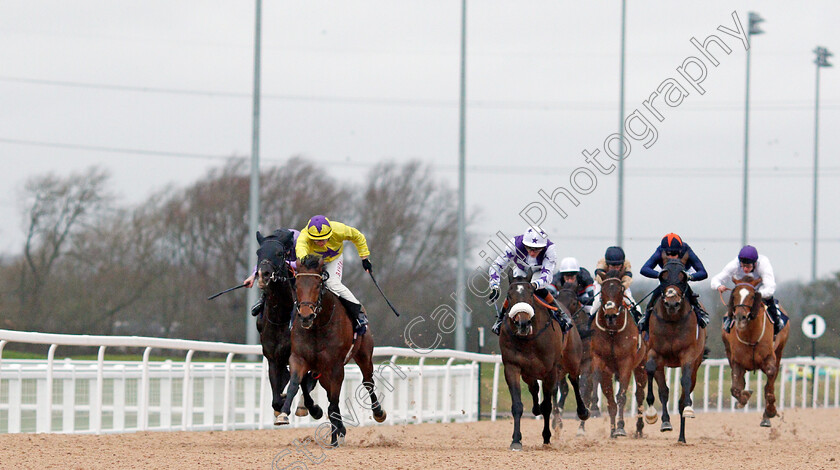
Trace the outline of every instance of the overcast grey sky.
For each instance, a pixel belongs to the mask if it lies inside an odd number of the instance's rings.
[[[25,1],[0,1],[0,253],[18,253],[23,239],[17,194],[27,178],[50,170],[61,174],[99,164],[112,172],[114,188],[125,204],[136,203],[167,184],[188,185],[230,155],[250,155],[254,1]],[[840,53],[840,2],[743,1],[665,2],[627,0],[626,113],[634,112],[668,78],[681,79],[676,69],[690,56],[704,59],[690,41],[716,34],[732,49],[728,55],[711,46],[719,66],[708,65],[702,95],[693,88],[677,108],[658,104],[665,121],[655,123],[659,139],[647,150],[636,140],[626,161],[625,247],[636,271],[666,232],[675,231],[694,247],[711,273],[720,269],[739,249],[746,52],[739,40],[716,30],[721,25],[734,29],[733,10],[745,25],[748,10],[763,15],[766,34],[753,38],[751,93],[751,177],[749,233],[751,241],[774,262],[779,281],[809,278],[815,70],[813,50],[818,44]],[[298,153],[327,165],[333,175],[358,182],[376,161],[419,159],[429,163],[453,185],[457,182],[460,4],[458,0],[390,1],[263,1],[263,48],[261,153],[264,165],[275,165]],[[482,214],[475,228],[483,243],[499,229],[512,235],[526,228],[518,213],[545,192],[569,185],[569,173],[585,163],[580,151],[597,149],[618,128],[620,1],[550,1],[508,2],[485,0],[468,2],[467,202]],[[840,270],[840,220],[833,214],[840,197],[839,127],[840,123],[840,71],[828,67],[821,74],[819,274]],[[558,245],[559,256],[575,256],[590,268],[616,236],[616,173],[598,176],[597,186],[564,219],[550,212],[543,225]],[[95,148],[149,151],[158,155]]]

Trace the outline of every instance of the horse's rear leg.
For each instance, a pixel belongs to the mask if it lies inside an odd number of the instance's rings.
[[[372,358],[373,342],[371,334],[367,334],[362,337],[363,342],[358,351],[354,356],[354,360],[360,368],[363,380],[363,384],[371,400],[370,404],[364,404],[365,407],[373,412],[374,420],[379,423],[384,422],[387,417],[386,412],[382,409],[381,404],[375,393],[375,384],[373,378],[373,367]]]
[[[550,418],[552,410],[553,396],[555,388],[555,379],[550,377],[543,381],[542,385],[543,393],[543,399],[540,404],[542,417],[543,417],[543,430],[542,434],[544,441],[544,445],[546,446],[550,445],[551,432],[550,427]]]
[[[645,372],[647,376],[647,395],[646,399],[648,407],[644,414],[644,418],[648,424],[655,424],[658,419],[658,415],[655,406],[654,407],[655,399],[653,389],[655,370],[656,372],[656,361],[651,358],[645,363]]]
[[[521,417],[523,413],[523,406],[521,398],[520,375],[519,368],[506,364],[504,368],[505,374],[505,379],[508,386],[511,399],[511,412],[514,419],[514,429],[511,443],[509,449],[513,451],[522,451],[520,424]]]
[[[673,429],[672,425],[670,422],[670,414],[668,408],[668,406],[670,391],[665,378],[664,370],[657,369],[654,377],[656,381],[660,403],[662,407],[662,422],[660,430],[661,432],[672,431]]]
[[[296,412],[297,416],[306,416],[307,412],[315,420],[321,419],[323,415],[323,410],[319,405],[315,404],[311,394],[318,382],[312,377],[312,372],[307,373],[301,385],[302,386],[301,391],[303,395],[303,409],[299,406]]]
[[[576,402],[577,408],[577,412],[578,418],[582,421],[586,421],[589,417],[589,411],[583,402],[583,401],[579,386],[579,381],[577,376],[569,375],[569,380],[571,381],[573,389],[575,393]]]
[[[555,387],[556,400],[552,413],[552,428],[555,433],[559,433],[563,426],[562,415],[567,394],[568,394],[568,384],[565,377],[565,374],[561,374],[557,381],[557,385]]]
[[[533,400],[532,414],[536,417],[542,414],[541,408],[541,404],[539,400],[539,385],[536,379],[530,378],[524,378],[529,390]]]

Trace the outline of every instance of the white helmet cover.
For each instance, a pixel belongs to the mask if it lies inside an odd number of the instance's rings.
[[[522,242],[525,246],[533,248],[542,248],[546,246],[548,238],[544,231],[537,231],[532,228],[528,228],[526,232],[523,234],[523,238]]]
[[[573,257],[566,257],[561,260],[559,268],[559,272],[564,273],[577,273],[581,270],[578,261]]]

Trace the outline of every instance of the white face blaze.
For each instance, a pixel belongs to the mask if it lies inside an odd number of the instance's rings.
[[[736,291],[738,297],[736,300],[736,304],[738,304],[743,305],[746,299],[749,294],[749,289],[742,287]]]

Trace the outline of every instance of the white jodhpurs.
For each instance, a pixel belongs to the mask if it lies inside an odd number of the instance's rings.
[[[349,289],[341,283],[343,268],[343,253],[335,259],[325,265],[325,270],[329,276],[325,284],[326,288],[340,297],[353,303],[360,304],[360,303]]]
[[[601,305],[601,298],[600,294],[601,290],[601,285],[597,281],[594,285],[594,291],[595,297],[590,312],[590,316],[596,314]],[[632,304],[630,305],[635,305],[635,301],[630,288],[625,289],[625,298]]]

